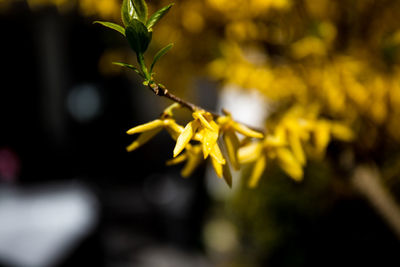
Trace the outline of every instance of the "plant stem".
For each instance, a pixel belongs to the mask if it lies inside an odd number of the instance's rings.
[[[151,76],[147,69],[144,59],[144,55],[142,53],[138,53],[140,54],[137,54],[137,60],[142,71],[146,80],[149,81],[151,80]]]
[[[155,82],[150,82],[148,86],[157,96],[160,96],[165,97],[175,102],[175,103],[179,103],[181,106],[186,108],[193,112],[201,110],[203,110],[211,114],[215,118],[222,116],[214,112],[209,111],[190,102],[184,100],[176,96],[168,91],[164,86],[160,84],[158,86]],[[264,133],[264,130],[255,128],[256,127],[249,126],[243,123],[240,124],[244,125],[249,128],[259,132]]]
[[[156,83],[151,83],[150,82],[149,87],[157,96],[162,96],[168,98],[173,101],[180,104],[184,107],[188,109],[193,112],[195,111],[202,110],[206,110],[190,102],[184,100],[176,96],[168,91],[165,87],[161,85],[157,85]],[[211,114],[218,116],[217,114]]]

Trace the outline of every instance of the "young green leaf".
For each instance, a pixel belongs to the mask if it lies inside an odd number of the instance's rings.
[[[156,62],[164,55],[173,47],[173,43],[171,43],[169,44],[157,52],[157,53],[154,57],[153,61],[150,68],[150,73],[152,73],[153,68]]]
[[[141,73],[139,69],[134,66],[130,64],[119,62],[112,62],[112,64],[127,68],[131,69],[137,73],[141,76],[143,77],[143,74]]]
[[[160,9],[154,13],[152,15],[147,22],[147,27],[149,30],[165,15],[174,4],[172,3]]]
[[[147,18],[148,14],[148,10],[147,5],[145,1],[146,0],[132,0],[133,5],[139,20],[144,23],[146,23]]]
[[[145,25],[143,23],[136,19],[132,19],[129,24],[125,30],[126,36],[129,43],[131,47],[136,53],[137,54],[143,54],[147,49],[152,37],[152,32],[149,32]]]
[[[130,21],[135,18],[136,20],[138,17],[132,2],[134,0],[123,0],[123,2],[121,8],[121,15],[123,23],[126,26],[128,26]]]
[[[123,35],[125,36],[125,29],[121,26],[117,24],[110,22],[98,21],[96,21],[92,23],[97,24],[95,23],[100,24],[104,26],[112,29],[119,32]]]

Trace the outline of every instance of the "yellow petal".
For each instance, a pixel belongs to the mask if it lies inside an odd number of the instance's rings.
[[[192,114],[194,118],[199,120],[203,126],[212,131],[216,130],[214,129],[203,115],[204,113],[204,111],[197,111],[199,112],[195,112]]]
[[[157,128],[152,130],[144,132],[145,133],[140,134],[138,138],[130,145],[125,149],[129,152],[130,152],[136,149],[142,145],[146,143],[158,133],[163,129],[161,128]]]
[[[187,161],[187,154],[183,154],[175,158],[168,160],[166,163],[167,166],[176,165],[185,161],[186,159]]]
[[[202,142],[203,138],[204,140],[205,128],[201,128],[199,129],[198,130],[192,138],[194,140],[200,142]]]
[[[166,129],[170,135],[174,140],[178,140],[177,139],[181,133],[182,133],[184,129],[181,125],[177,124],[174,120],[170,119],[166,120],[165,119],[164,123],[166,127]]]
[[[226,116],[221,116],[217,118],[217,123],[220,125],[225,125],[231,122],[233,120],[230,117]]]
[[[186,178],[186,177],[190,176],[193,172],[202,162],[203,161],[201,153],[201,148],[198,146],[194,146],[193,149],[187,151],[188,153],[188,157],[187,162],[181,172],[181,175]]]
[[[333,137],[339,140],[344,141],[352,141],[354,138],[354,133],[351,128],[343,124],[339,123],[335,123],[331,124],[331,132]]]
[[[256,159],[260,156],[262,149],[262,144],[259,142],[252,142],[254,143],[247,144],[247,145],[240,148],[239,147],[238,154],[238,158],[240,163],[243,164],[249,163],[258,160]]]
[[[225,181],[231,189],[232,185],[232,175],[230,170],[228,164],[224,164],[223,167],[223,177]]]
[[[303,170],[300,164],[295,158],[291,152],[286,148],[277,148],[276,153],[279,165],[282,169],[284,171],[292,178],[297,181],[301,181],[303,177]]]
[[[330,140],[330,124],[325,121],[321,121],[315,126],[314,131],[315,144],[317,152],[320,154],[323,154]]]
[[[148,131],[158,128],[162,127],[163,125],[163,121],[159,119],[153,121],[134,127],[127,131],[128,132],[126,133],[131,135],[137,133]]]
[[[214,169],[218,177],[221,178],[223,177],[223,165],[218,162],[218,161],[213,158],[211,158],[211,161]]]
[[[260,179],[265,169],[266,165],[266,157],[263,153],[257,160],[254,165],[251,176],[250,177],[248,185],[251,188],[253,188],[257,186]]]
[[[224,158],[218,145],[219,144],[215,144],[210,154],[211,157],[215,159],[215,160],[221,164],[226,164],[226,162]]]
[[[169,116],[172,117],[173,115],[173,110],[179,108],[181,108],[181,105],[178,103],[174,103],[168,107],[164,110],[164,114]]]
[[[182,132],[177,139],[176,145],[173,152],[173,157],[176,157],[185,147],[190,141],[196,130],[198,126],[198,122],[194,121],[192,121],[188,123]]]
[[[288,136],[288,138],[289,144],[292,150],[295,157],[300,164],[303,165],[306,163],[306,159],[302,145],[299,137],[296,132],[291,132]]]
[[[281,126],[277,126],[273,135],[267,135],[267,136],[264,140],[265,145],[271,147],[276,147],[283,146],[287,145],[286,130],[285,128]]]
[[[238,151],[240,144],[240,142],[236,134],[232,131],[229,130],[224,133],[223,137],[227,152],[230,162],[235,170],[239,170],[240,167],[238,157]]]
[[[260,139],[264,137],[264,136],[262,133],[255,131],[251,129],[246,126],[236,122],[233,123],[233,128],[238,132],[244,135],[245,136],[256,138],[260,138]]]
[[[207,128],[204,128],[204,134],[202,142],[202,144],[204,159],[206,159],[214,147],[218,139],[218,132],[217,132],[213,130],[212,131]]]

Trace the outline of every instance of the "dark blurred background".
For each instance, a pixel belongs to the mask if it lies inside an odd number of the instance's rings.
[[[122,73],[109,76],[99,73],[99,58],[109,46],[121,46],[122,40],[103,28],[92,24],[93,19],[84,17],[76,8],[62,14],[53,4],[33,10],[25,1],[14,1],[0,15],[3,34],[1,40],[1,71],[0,112],[1,116],[0,161],[3,167],[0,176],[3,195],[21,200],[21,211],[10,210],[11,217],[24,210],[31,202],[57,192],[62,193],[65,189],[71,196],[64,201],[72,201],[82,195],[91,199],[76,206],[89,205],[91,211],[81,215],[83,222],[89,224],[85,233],[69,233],[78,235],[68,252],[62,253],[56,266],[149,266],[150,259],[140,259],[140,253],[145,253],[145,249],[153,249],[156,259],[167,248],[188,252],[201,250],[201,225],[207,204],[201,170],[189,180],[180,179],[179,168],[166,168],[164,163],[170,156],[170,150],[173,146],[167,135],[161,135],[135,153],[127,153],[125,147],[133,140],[132,136],[126,136],[125,131],[131,127],[156,117],[168,103],[160,101],[145,91],[136,80],[130,80]],[[38,206],[38,215],[28,213],[33,217],[40,216],[44,222],[60,215],[56,206],[47,213]],[[52,244],[49,240],[42,241],[38,238],[37,246]],[[0,254],[0,261],[6,265],[15,264],[14,260],[3,261]],[[23,240],[15,242],[17,251]],[[40,260],[35,266],[48,263]],[[30,260],[20,263],[17,259],[16,264],[27,264]],[[64,231],[61,221],[59,231]],[[136,94],[139,89],[145,92]]]
[[[298,186],[277,171],[257,189],[257,194],[246,188],[237,189],[235,195],[224,188],[216,192],[209,188],[218,185],[206,183],[207,166],[203,165],[190,179],[181,179],[179,167],[165,167],[165,161],[170,158],[174,143],[163,133],[135,152],[127,154],[125,147],[134,140],[124,132],[129,128],[156,118],[169,103],[155,97],[141,86],[138,79],[110,65],[114,59],[132,57],[125,42],[116,34],[91,22],[96,19],[116,16],[112,5],[103,9],[108,12],[92,14],[62,1],[56,5],[31,1],[0,1],[1,49],[0,136],[0,262],[2,266],[187,266],[340,266],[354,265],[399,266],[399,242],[384,222],[364,200],[331,181],[329,166],[317,164],[306,169],[306,174],[318,178]],[[194,91],[187,94],[204,106],[215,110],[217,95],[214,84],[198,75],[191,84]],[[338,198],[336,191],[343,192]]]

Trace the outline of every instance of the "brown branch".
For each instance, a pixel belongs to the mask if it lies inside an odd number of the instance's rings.
[[[151,83],[150,82],[149,87],[157,96],[160,96],[165,97],[175,102],[180,104],[184,107],[188,109],[193,112],[201,110],[207,111],[215,117],[217,118],[221,116],[220,115],[213,112],[207,110],[192,103],[182,99],[175,95],[169,92],[164,86],[160,84],[158,85],[155,83]]]
[[[179,104],[193,112],[195,111],[202,110],[206,110],[202,108],[195,105],[176,96],[168,91],[164,86],[155,84],[156,83],[151,83],[150,85],[149,83],[149,88],[158,96],[166,97],[167,98]]]
[[[213,117],[217,118],[222,116],[216,113],[205,109],[192,103],[182,99],[171,93],[166,89],[163,85],[152,82],[148,86],[154,94],[158,96],[165,97],[177,103],[193,112],[201,110],[203,110],[210,113]],[[246,126],[251,129],[265,134],[264,130],[258,129],[254,127],[247,125],[243,123],[239,122],[241,124]],[[227,113],[223,108],[222,112],[226,114]]]

